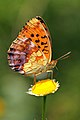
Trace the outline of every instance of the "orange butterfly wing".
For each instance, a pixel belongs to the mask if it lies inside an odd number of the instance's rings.
[[[35,16],[37,17],[30,19],[32,20],[28,20],[30,21],[26,23],[26,24],[19,34],[18,38],[25,38],[23,37],[27,38],[26,37],[31,39],[34,44],[44,53],[49,62],[51,61],[51,54],[52,56],[51,49],[51,45],[50,34],[46,25],[43,20],[40,16]]]
[[[8,51],[8,58],[9,64],[12,69],[24,74],[24,73],[28,74],[32,73],[31,74],[36,72],[41,66],[44,66],[51,61],[51,49],[50,36],[45,24],[41,17],[37,17],[35,18],[31,18],[33,19],[26,23],[26,24],[21,31],[15,41],[14,40],[10,47]]]

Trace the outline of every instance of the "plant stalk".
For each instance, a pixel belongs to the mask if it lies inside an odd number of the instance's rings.
[[[45,120],[46,119],[45,116],[46,102],[46,97],[48,96],[43,96],[42,101],[42,120]]]

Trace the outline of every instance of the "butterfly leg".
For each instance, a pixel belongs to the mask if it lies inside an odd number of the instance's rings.
[[[36,84],[36,74],[34,74],[34,84]]]
[[[51,73],[51,79],[53,79],[53,70],[48,70],[47,73]],[[48,76],[47,75],[47,77],[48,77]]]

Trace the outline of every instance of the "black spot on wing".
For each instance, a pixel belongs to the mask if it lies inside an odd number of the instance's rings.
[[[44,52],[46,54],[50,53],[48,52],[50,51],[45,49],[45,48],[41,51]]]
[[[14,52],[8,52],[9,57],[10,56],[14,56]]]
[[[36,34],[36,37],[40,36],[38,35],[40,34]]]
[[[31,37],[34,37],[34,34],[32,32]]]
[[[41,42],[40,41],[39,39],[34,41],[37,43]]]
[[[41,42],[41,45],[43,45],[47,44],[47,42]]]
[[[24,24],[27,25],[27,22]]]
[[[31,37],[30,39],[29,37],[27,41],[32,41]]]
[[[39,46],[38,44],[38,48],[42,48]]]
[[[50,39],[51,39],[49,35],[48,37]]]
[[[43,19],[39,16],[36,16],[36,19],[40,20],[41,23],[44,23]]]
[[[47,48],[49,46],[44,46],[44,48]]]
[[[45,27],[46,32],[47,30],[47,28]]]
[[[10,47],[11,52],[12,51],[15,51],[15,49]]]
[[[40,37],[43,39],[48,37],[45,35]]]

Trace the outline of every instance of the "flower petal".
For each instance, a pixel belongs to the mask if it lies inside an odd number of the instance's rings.
[[[58,87],[60,86],[58,82],[55,82],[55,79],[51,80],[52,79],[45,79],[47,80],[42,80],[38,82],[30,88],[29,89],[27,93],[31,95],[40,96],[44,96],[48,94],[55,93],[53,92],[57,91]]]

